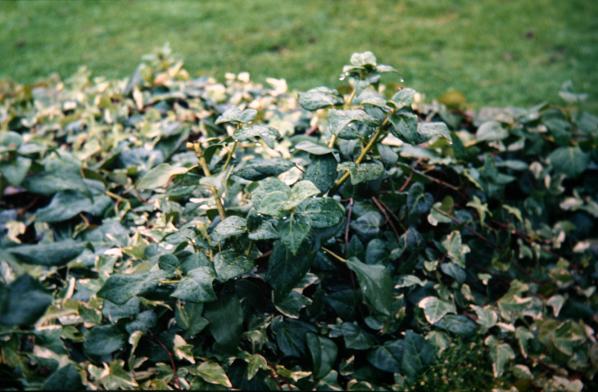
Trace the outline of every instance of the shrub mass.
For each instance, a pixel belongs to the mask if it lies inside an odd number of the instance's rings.
[[[341,71],[346,90],[318,87],[298,95],[288,91],[284,80],[269,79],[266,87],[252,82],[247,74],[227,75],[224,83],[208,78],[191,79],[180,60],[163,50],[146,57],[128,81],[92,78],[84,69],[66,81],[51,79],[32,85],[0,83],[0,386],[4,389],[218,389],[277,390],[284,389],[361,390],[532,390],[577,391],[595,388],[594,376],[598,367],[596,279],[598,275],[598,117],[578,109],[584,97],[566,84],[560,93],[563,105],[542,104],[531,108],[491,108],[475,111],[427,102],[413,89],[383,82],[397,73],[392,67],[378,63],[372,52],[355,53]]]

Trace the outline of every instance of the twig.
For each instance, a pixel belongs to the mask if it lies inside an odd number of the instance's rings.
[[[315,125],[311,127],[305,132],[306,137],[307,136],[309,136],[313,134],[319,130],[319,127],[316,125]]]
[[[171,367],[173,372],[173,379],[174,385],[176,389],[180,389],[180,385],[177,373],[177,370],[173,355],[172,354],[165,345],[161,342],[159,338],[153,335],[151,335],[154,341],[158,343],[162,349],[166,352],[169,358]]]
[[[463,195],[463,193],[460,188],[449,183],[439,179],[431,176],[423,172],[417,170],[405,164],[399,164],[402,166],[407,168],[411,170],[412,174],[416,174],[421,176],[433,182],[448,188],[462,195]]]
[[[402,185],[399,189],[398,192],[400,193],[404,191],[407,187],[411,181],[413,177],[413,172],[410,173],[410,174]]]
[[[349,232],[353,206],[354,201],[352,197],[349,200],[348,210],[347,217],[347,222],[345,228],[344,236],[345,246],[345,254],[349,253],[348,252],[349,246]],[[351,287],[355,289],[355,279],[352,273],[350,276]]]
[[[475,230],[474,229],[470,229],[473,235],[486,242],[493,246],[495,245],[495,244],[483,235]],[[459,222],[458,219],[454,216],[439,209],[435,207],[432,207],[433,210],[447,217],[453,221],[454,222]]]
[[[397,229],[393,222],[390,218],[385,208],[378,199],[375,196],[371,198],[374,203],[384,216],[386,220],[389,224],[397,239],[398,241],[400,238],[400,234],[399,234]]]
[[[346,252],[348,248],[349,238],[349,232],[351,219],[352,215],[353,203],[354,202],[352,196],[349,200],[347,218],[344,234],[345,248],[345,252]]]

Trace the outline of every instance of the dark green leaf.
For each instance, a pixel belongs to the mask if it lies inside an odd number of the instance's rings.
[[[85,248],[85,244],[71,240],[64,240],[64,241],[48,243],[41,243],[34,245],[24,245],[6,249],[20,261],[25,263],[45,266],[49,267],[54,266],[60,266],[66,264],[80,255]]]
[[[313,373],[316,378],[323,378],[332,368],[337,356],[337,347],[333,340],[311,333],[308,333],[306,337],[307,339],[307,343],[312,361],[313,367]]]
[[[210,322],[209,327],[210,332],[220,347],[224,349],[234,349],[238,343],[240,338],[244,319],[241,305],[238,298],[233,295],[229,295],[224,298],[219,298],[218,301],[210,303],[206,309],[204,316]]]
[[[214,258],[214,267],[218,279],[222,281],[226,281],[249,272],[253,269],[254,264],[252,260],[248,259],[246,256],[238,254],[235,250],[226,250],[218,253]]]
[[[246,165],[236,170],[234,174],[248,180],[252,180],[254,181],[263,179],[272,176],[276,176],[294,167],[293,162],[278,158],[273,159],[257,159],[249,161]]]
[[[83,390],[84,388],[79,372],[75,366],[71,364],[69,364],[58,369],[47,379],[43,385],[42,390],[49,391],[74,391]]]
[[[102,356],[109,355],[123,348],[125,343],[125,335],[115,326],[104,325],[100,326],[96,326],[85,333],[84,348],[87,354],[97,356]]]
[[[347,260],[347,265],[356,275],[358,279],[361,291],[367,303],[376,311],[387,316],[391,316],[393,299],[392,294],[393,286],[389,271],[382,265],[371,265],[365,264],[353,257]]]
[[[52,301],[52,296],[48,294],[41,284],[28,275],[22,275],[8,286],[0,285],[0,324],[15,326],[22,326],[34,324],[44,313]]]
[[[226,218],[217,225],[214,229],[212,235],[216,241],[223,241],[229,238],[233,237],[238,236],[246,232],[247,228],[245,219],[238,216],[234,215]]]
[[[314,111],[326,107],[339,105],[343,104],[343,99],[337,91],[326,87],[317,87],[299,95],[299,103],[305,110]]]
[[[159,270],[157,271],[127,275],[114,275],[110,276],[101,289],[97,293],[99,297],[104,298],[116,304],[124,304],[132,298],[138,295],[141,295],[157,286],[161,279],[167,278],[167,273]]]
[[[180,174],[186,173],[188,169],[181,167],[172,166],[166,163],[161,163],[149,171],[139,180],[137,184],[137,188],[141,190],[164,188],[170,181],[173,176]]]
[[[581,174],[589,164],[590,160],[590,155],[584,152],[578,147],[562,147],[555,150],[548,156],[548,160],[552,165],[556,173],[562,173],[569,177],[575,177]]]
[[[277,297],[284,297],[305,275],[309,269],[314,254],[307,242],[300,247],[304,250],[296,255],[281,242],[277,241],[274,245],[268,264],[268,268],[266,276],[267,280],[276,292]]]
[[[187,276],[182,279],[177,285],[176,289],[172,294],[173,297],[192,302],[207,302],[215,300],[216,296],[212,284],[215,277],[214,273],[210,267],[198,267],[188,272]]]
[[[308,238],[311,228],[308,220],[300,214],[296,214],[278,224],[278,231],[280,238],[280,240],[291,253],[292,255],[296,255],[302,243]]]
[[[332,198],[319,198],[315,197],[307,200],[300,204],[297,209],[297,213],[309,221],[309,225],[315,228],[320,229],[336,226],[344,220],[345,211],[340,203]]]
[[[310,181],[322,192],[327,192],[333,185],[337,176],[337,163],[333,156],[328,154],[322,156],[312,157],[311,161],[304,173],[304,179]]]

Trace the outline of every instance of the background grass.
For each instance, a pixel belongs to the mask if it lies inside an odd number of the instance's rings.
[[[382,62],[396,66],[407,84],[433,98],[452,88],[461,91],[469,101],[479,105],[531,105],[545,100],[556,101],[559,87],[566,80],[573,80],[578,90],[590,93],[590,106],[598,109],[598,0],[503,0],[451,1],[429,0],[390,1],[365,0],[361,1],[239,0],[217,1],[107,1],[93,2],[52,0],[54,1],[0,1],[0,77],[30,82],[56,71],[65,77],[85,63],[97,76],[126,77],[133,71],[141,56],[168,41],[175,52],[181,54],[193,75],[208,74],[221,78],[226,71],[249,71],[255,79],[262,80],[267,76],[286,78],[292,88],[305,89],[324,84],[335,84],[340,69],[353,51],[372,50]]]

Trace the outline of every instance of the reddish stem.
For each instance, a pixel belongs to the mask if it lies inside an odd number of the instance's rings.
[[[387,212],[385,207],[382,204],[376,197],[372,197],[372,200],[379,210],[380,210],[391,227],[398,241],[400,239],[400,235],[396,227],[393,222],[390,218]]]
[[[349,239],[349,233],[350,225],[352,214],[353,202],[353,198],[350,198],[349,201],[347,217],[347,220],[344,233],[345,247],[346,247],[345,252],[348,247]]]
[[[165,345],[161,342],[159,338],[152,336],[154,341],[158,343],[162,349],[166,352],[169,358],[171,367],[173,372],[173,382],[176,389],[181,389],[180,386],[179,379],[177,374],[177,370],[173,355],[172,354]]]
[[[410,173],[410,174],[402,185],[399,189],[398,192],[403,192],[407,187],[411,181],[413,177],[413,172]]]

